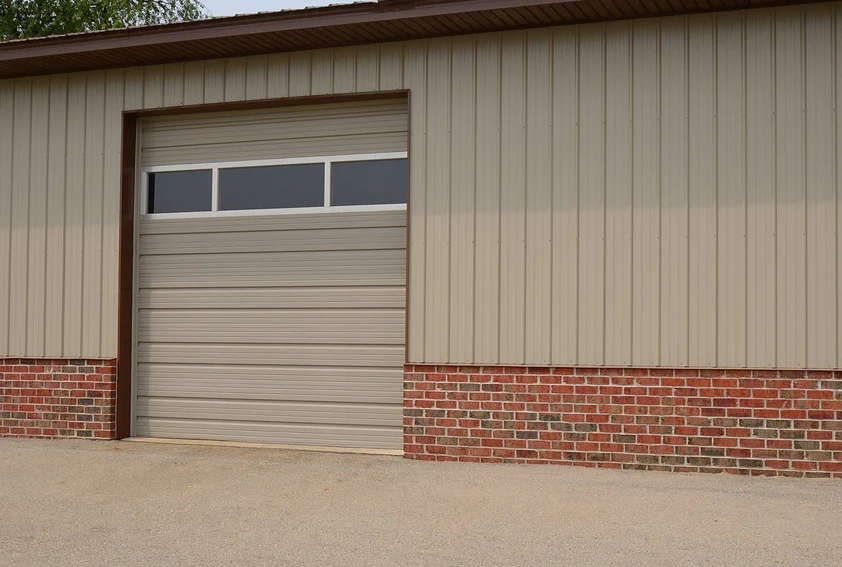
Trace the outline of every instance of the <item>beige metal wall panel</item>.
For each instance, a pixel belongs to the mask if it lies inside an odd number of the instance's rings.
[[[427,42],[414,42],[407,45],[405,52],[404,85],[410,92],[409,159],[410,177],[408,217],[409,231],[408,254],[408,297],[407,314],[408,318],[407,359],[413,361],[425,361],[426,265],[426,208],[427,162],[426,132],[428,99],[427,94]]]
[[[114,189],[120,186],[121,166],[122,117],[121,113],[124,95],[122,70],[112,70],[107,72],[106,79],[104,133],[104,157],[102,209],[102,280],[100,316],[101,344],[99,352],[108,353],[117,352],[117,335],[111,330],[117,328],[118,294],[118,287],[111,282],[119,282],[119,239],[120,193]]]
[[[311,94],[312,52],[296,52],[289,55],[289,96],[307,96]]]
[[[685,18],[669,18],[662,21],[660,30],[661,70],[660,100],[661,108],[661,234],[660,243],[661,247],[660,364],[666,366],[688,365],[689,337],[688,316],[689,307],[688,284],[689,201],[688,196],[688,138],[687,39]]]
[[[144,67],[143,90],[143,108],[159,108],[163,106],[164,102],[164,65]]]
[[[49,122],[48,173],[46,226],[47,234],[45,307],[45,341],[43,354],[63,354],[63,345],[64,288],[65,282],[64,266],[65,234],[66,148],[68,116],[68,83],[66,75],[51,76],[49,112]],[[113,293],[117,292],[116,287],[103,282],[104,289],[114,288]],[[119,81],[121,97],[123,82]],[[121,109],[124,103],[120,99],[118,105]],[[111,314],[116,319],[116,308]],[[111,261],[117,262],[116,253]],[[115,217],[112,221],[116,224],[119,219]]]
[[[12,269],[11,262],[12,201],[12,182],[14,135],[13,131],[14,117],[14,82],[4,80],[0,85],[0,122],[7,127],[0,128],[0,348],[5,352],[11,353],[9,346],[10,327],[8,314],[11,301],[10,284],[10,278]]]
[[[76,141],[67,146],[65,209],[64,284],[64,332],[63,353],[67,356],[82,356],[83,282],[83,251],[82,247],[84,230],[84,173],[86,122],[86,93],[87,89],[86,76],[82,74],[74,74],[69,76],[68,94],[67,139]]]
[[[552,100],[551,68],[552,46],[552,30],[537,30],[528,32],[527,38],[526,185],[526,234],[525,257],[526,262],[525,341],[525,360],[544,365],[550,364],[552,322],[549,307],[551,299],[552,189],[552,126],[551,122]]]
[[[730,367],[746,366],[746,235],[745,88],[743,37],[743,15],[736,13],[717,16],[717,119],[718,153],[717,159],[718,249],[718,310],[718,365]]]
[[[225,69],[225,102],[231,102],[241,101],[245,99],[246,63],[245,58],[236,58],[226,60]]]
[[[28,250],[27,301],[26,352],[44,352],[45,324],[46,262],[48,158],[49,138],[49,123],[50,81],[49,77],[38,77],[33,81],[30,162],[28,218]]]
[[[468,362],[474,361],[474,313],[475,225],[474,221],[475,213],[476,130],[475,121],[476,98],[474,73],[475,65],[475,37],[453,39],[452,75],[451,178],[452,183],[449,224],[451,228],[450,253],[444,254],[450,264],[450,294],[449,327],[450,345],[449,362]]]
[[[747,324],[749,333],[747,360],[760,367],[774,367],[776,360],[775,256],[776,252],[775,167],[774,62],[772,12],[764,12],[746,21],[746,99],[752,102],[746,106],[746,141],[747,243]]]
[[[9,324],[9,348],[11,352],[26,352],[27,327],[28,249],[29,217],[30,146],[32,135],[31,125],[32,119],[32,79],[27,79],[16,82],[14,92],[14,121],[13,130],[11,202],[10,277],[9,291],[11,298],[21,298],[10,301],[8,313]]]
[[[500,252],[500,182],[499,169],[501,145],[500,116],[500,36],[495,33],[476,37],[476,93],[483,93],[476,100],[476,148],[475,229],[476,237],[474,254],[475,260],[475,279],[472,293],[475,309],[473,360],[499,361],[499,286]],[[410,361],[413,343],[410,339]]]
[[[525,278],[526,164],[526,33],[515,33],[502,35],[501,58],[501,141],[500,174],[501,181],[500,232],[500,359],[515,364],[525,363]]]
[[[384,91],[398,90],[403,88],[403,44],[381,44],[379,47],[380,51],[379,56],[379,90]]]
[[[806,294],[806,224],[807,208],[805,185],[806,177],[805,108],[804,93],[805,89],[804,46],[802,9],[779,10],[775,17],[776,105],[777,231],[778,236],[777,263],[777,364],[786,367],[803,367],[806,363],[807,313]]]
[[[148,219],[140,220],[137,334],[137,384],[134,435],[158,437],[272,442],[305,445],[399,450],[402,442],[402,368],[405,344],[405,271],[406,249],[405,213],[384,211],[358,214],[326,213],[194,220],[189,225]],[[345,215],[356,221],[354,228],[335,228]],[[221,221],[221,232],[211,232],[215,221]],[[166,234],[167,227],[180,229]]]
[[[837,248],[836,265],[837,269],[835,277],[837,300],[837,343],[836,352],[837,360],[836,367],[842,365],[842,168],[837,164],[842,163],[842,144],[836,139],[834,146],[836,153],[832,156],[836,163],[836,176],[834,180],[836,192],[834,204],[836,211],[836,238]],[[834,67],[835,94],[834,107],[834,122],[836,133],[842,132],[842,112],[838,112],[842,103],[842,73]],[[842,11],[835,5],[834,14],[834,62],[842,61],[842,41],[837,40],[842,36]],[[0,265],[2,265],[2,257],[0,257]]]
[[[837,292],[836,267],[837,250],[835,196],[835,137],[834,114],[833,51],[828,47],[833,45],[833,8],[827,5],[805,8],[806,138],[807,153],[806,160],[807,244],[807,296],[806,363],[808,367],[833,368],[838,365],[836,349],[837,339],[837,304],[839,300]]]
[[[717,352],[717,204],[716,149],[717,141],[716,118],[715,21],[713,15],[688,19],[689,82],[689,151],[688,174],[690,215],[689,224],[689,365],[694,366],[715,365]]]
[[[203,100],[205,104],[223,102],[225,93],[225,60],[214,60],[205,62],[203,70],[204,86]],[[147,104],[145,108],[150,108]]]
[[[257,100],[267,98],[267,62],[268,56],[264,55],[260,55],[247,58],[246,65],[246,82],[245,97],[249,100]]]
[[[578,65],[579,61],[579,27],[554,29],[553,51],[553,124],[552,247],[551,346],[551,364],[577,364],[578,358],[579,246],[579,109],[580,95]]]
[[[628,365],[631,361],[632,267],[632,146],[631,81],[632,75],[630,42],[631,38],[631,24],[624,22],[607,25],[606,30],[606,140],[605,271],[605,360],[612,360],[621,365]]]
[[[100,313],[102,294],[102,209],[103,197],[104,145],[105,73],[101,72],[88,75],[86,103],[86,133],[85,138],[83,235],[82,246],[82,313]],[[101,317],[82,316],[82,352],[94,352],[100,350],[101,340]]]
[[[195,115],[194,120],[184,116],[153,118],[142,121],[141,163],[143,167],[257,159],[269,159],[399,151],[405,151],[407,143],[406,102],[396,100],[373,102],[339,104],[328,108],[315,106],[297,107],[282,111],[262,110]]]
[[[124,110],[135,110],[143,108],[143,87],[144,75],[143,68],[130,68],[125,70],[124,97]],[[191,75],[186,73],[185,80],[185,89],[190,81]],[[205,90],[202,84],[200,94]],[[201,97],[197,103],[202,102]],[[203,79],[202,74],[198,78]]]
[[[451,276],[450,272],[451,244],[450,220],[451,196],[451,169],[454,157],[451,151],[451,50],[449,41],[431,43],[427,53],[428,74],[427,89],[427,103],[431,111],[427,113],[426,132],[426,223],[425,272],[425,362],[449,362],[451,337],[449,327],[451,308]]]
[[[379,82],[379,50],[377,45],[360,45],[356,51],[356,92],[364,92],[377,91]]]
[[[321,95],[333,92],[334,58],[334,50],[326,49],[313,52],[312,57],[312,95]]]
[[[660,90],[660,54],[659,50],[660,20],[640,20],[633,23],[633,137],[633,245],[632,254],[634,261],[632,276],[632,365],[653,366],[660,363],[660,339],[661,265],[660,261],[661,213],[660,159],[661,141]]]
[[[204,97],[204,62],[199,61],[189,62],[184,64],[184,96],[183,100],[185,105],[191,105],[202,104]]]
[[[579,276],[578,313],[579,332],[577,361],[580,365],[599,365],[604,358],[605,312],[605,85],[605,53],[604,28],[600,26],[590,26],[581,30],[579,37],[579,91],[589,94],[580,100],[579,111],[579,263],[577,271]]]
[[[185,91],[184,78],[184,63],[176,63],[164,66],[164,86],[163,105],[168,107],[184,105],[184,95]]]
[[[333,50],[333,92],[338,93],[347,93],[354,92],[356,87],[356,47],[349,47]]]
[[[289,90],[289,55],[284,53],[282,54],[271,54],[267,56],[267,93],[269,98],[278,98],[288,96]]]

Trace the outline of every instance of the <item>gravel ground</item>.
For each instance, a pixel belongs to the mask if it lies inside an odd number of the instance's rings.
[[[7,566],[280,566],[536,566],[755,566],[842,566],[842,481],[779,479],[600,470],[560,467],[413,462],[392,457],[221,447],[118,442],[0,440],[0,563]]]

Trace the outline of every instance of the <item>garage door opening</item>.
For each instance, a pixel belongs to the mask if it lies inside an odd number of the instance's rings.
[[[140,126],[141,168],[136,269],[136,307],[133,436],[398,451],[402,448],[402,371],[405,358],[406,278],[407,112],[405,99],[160,117],[142,120]]]

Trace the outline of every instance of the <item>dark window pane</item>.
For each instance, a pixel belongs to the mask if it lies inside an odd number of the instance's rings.
[[[331,175],[331,204],[335,206],[354,205],[396,204],[406,203],[407,191],[407,159],[380,160],[332,163]]]
[[[150,173],[148,177],[148,213],[165,213],[211,211],[212,207],[212,170],[196,170],[194,171],[181,171]]]
[[[219,173],[219,210],[273,209],[278,208],[324,207],[324,163],[221,169]]]

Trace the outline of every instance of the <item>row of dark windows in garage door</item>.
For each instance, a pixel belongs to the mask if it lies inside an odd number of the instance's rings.
[[[394,159],[367,159],[347,161],[332,161],[328,158],[321,162],[237,167],[226,167],[148,172],[146,214],[326,207],[406,204],[408,179],[407,162],[406,157]],[[214,172],[218,175],[215,188]],[[214,203],[214,190],[218,195]]]

